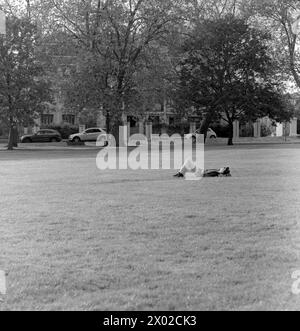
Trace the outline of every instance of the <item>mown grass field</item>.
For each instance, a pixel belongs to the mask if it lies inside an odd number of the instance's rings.
[[[171,178],[174,171],[112,171],[100,172],[95,165],[96,151],[51,152],[0,152],[0,269],[7,271],[7,294],[0,303],[0,310],[260,310],[300,310],[300,297],[291,294],[292,273],[300,268],[300,148],[296,146],[279,146],[241,147],[237,146],[232,148],[213,147],[206,151],[206,167],[232,166],[233,178],[205,179],[199,182],[188,182]]]

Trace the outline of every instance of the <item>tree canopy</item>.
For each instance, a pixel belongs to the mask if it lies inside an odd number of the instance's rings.
[[[230,15],[220,19],[207,21],[194,30],[194,35],[184,45],[184,55],[179,65],[180,79],[176,92],[178,102],[180,106],[193,107],[199,112],[204,112],[210,119],[221,118],[227,122],[232,129],[234,120],[254,120],[266,116],[278,121],[289,119],[291,114],[283,96],[282,84],[276,75],[277,64],[270,56],[268,50],[269,34],[250,27],[243,19],[237,19]],[[229,144],[232,144],[232,135],[229,140]]]
[[[300,89],[298,36],[292,33],[292,24],[298,15],[299,5],[297,1],[245,0],[82,0],[69,1],[59,0],[0,0],[0,7],[7,13],[9,36],[12,22],[22,30],[26,24],[27,32],[22,36],[8,40],[2,38],[3,69],[7,60],[11,71],[10,92],[17,96],[19,86],[30,86],[30,97],[23,98],[23,105],[19,104],[22,98],[14,96],[13,100],[19,100],[8,113],[6,100],[2,112],[7,123],[13,123],[9,120],[17,117],[20,122],[25,118],[33,118],[37,110],[42,109],[44,102],[50,98],[49,87],[52,95],[59,94],[65,105],[78,114],[87,109],[97,112],[101,109],[107,117],[107,130],[115,134],[124,113],[129,112],[141,117],[146,110],[151,110],[159,103],[164,110],[169,100],[181,117],[187,117],[190,111],[196,112],[206,119],[201,128],[205,133],[211,120],[222,117],[231,126],[235,119],[254,120],[259,117],[267,115],[278,121],[288,120],[291,115],[289,104],[285,96],[288,92],[286,83],[293,79]],[[7,72],[2,81],[2,98],[7,98]],[[13,84],[14,79],[20,82]],[[11,48],[19,50],[11,52]]]

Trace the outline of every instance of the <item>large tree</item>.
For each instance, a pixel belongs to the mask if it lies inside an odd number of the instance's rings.
[[[297,0],[251,0],[244,3],[243,10],[248,17],[251,24],[267,31],[272,35],[272,45],[274,54],[281,63],[282,74],[284,79],[292,78],[299,89],[300,87],[300,67],[299,36],[293,32],[292,26],[299,16],[300,14],[300,2]]]
[[[230,15],[220,19],[206,21],[194,31],[194,35],[184,44],[184,54],[179,66],[180,79],[176,92],[176,98],[180,105],[194,109],[207,117],[202,128],[202,133],[206,133],[212,119],[221,118],[229,124],[231,134],[228,143],[233,145],[233,124],[235,120],[255,120],[261,117],[268,116],[278,121],[285,120],[291,118],[291,113],[284,97],[282,87],[276,74],[277,65],[270,55],[268,45],[270,38],[268,34],[252,28],[242,19],[237,19]]]
[[[130,104],[137,98],[136,81],[137,72],[149,47],[169,33],[169,29],[178,16],[175,4],[181,0],[174,1],[168,0],[163,1],[157,0],[120,0],[114,1],[89,0],[70,2],[59,0],[47,0],[42,4],[51,14],[51,23],[50,30],[62,30],[71,37],[78,50],[77,70],[71,72],[71,81],[68,102],[82,106],[94,106],[98,109],[102,108],[109,118],[111,131],[115,132],[118,127],[123,113]]]
[[[16,144],[16,129],[18,125],[23,124],[34,117],[36,113],[42,111],[46,101],[50,101],[49,85],[44,75],[42,64],[39,60],[37,54],[38,34],[36,26],[29,21],[28,17],[22,18],[18,18],[10,16],[7,21],[7,35],[0,38],[0,100],[1,108],[0,110],[2,118],[9,128],[10,133],[9,138],[8,149],[11,150]]]

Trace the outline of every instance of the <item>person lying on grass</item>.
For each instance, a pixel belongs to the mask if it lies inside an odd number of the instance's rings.
[[[179,178],[183,178],[189,173],[194,174],[194,176],[199,178],[206,177],[231,177],[231,172],[229,167],[225,167],[220,169],[213,169],[205,170],[198,168],[196,164],[191,160],[187,160],[181,168],[178,173],[173,176]]]

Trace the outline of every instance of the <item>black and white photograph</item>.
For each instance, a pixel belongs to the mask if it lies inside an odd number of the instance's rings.
[[[0,0],[0,311],[63,311],[98,312],[97,328],[178,327],[200,327],[200,311],[300,311],[300,1],[292,0]]]

